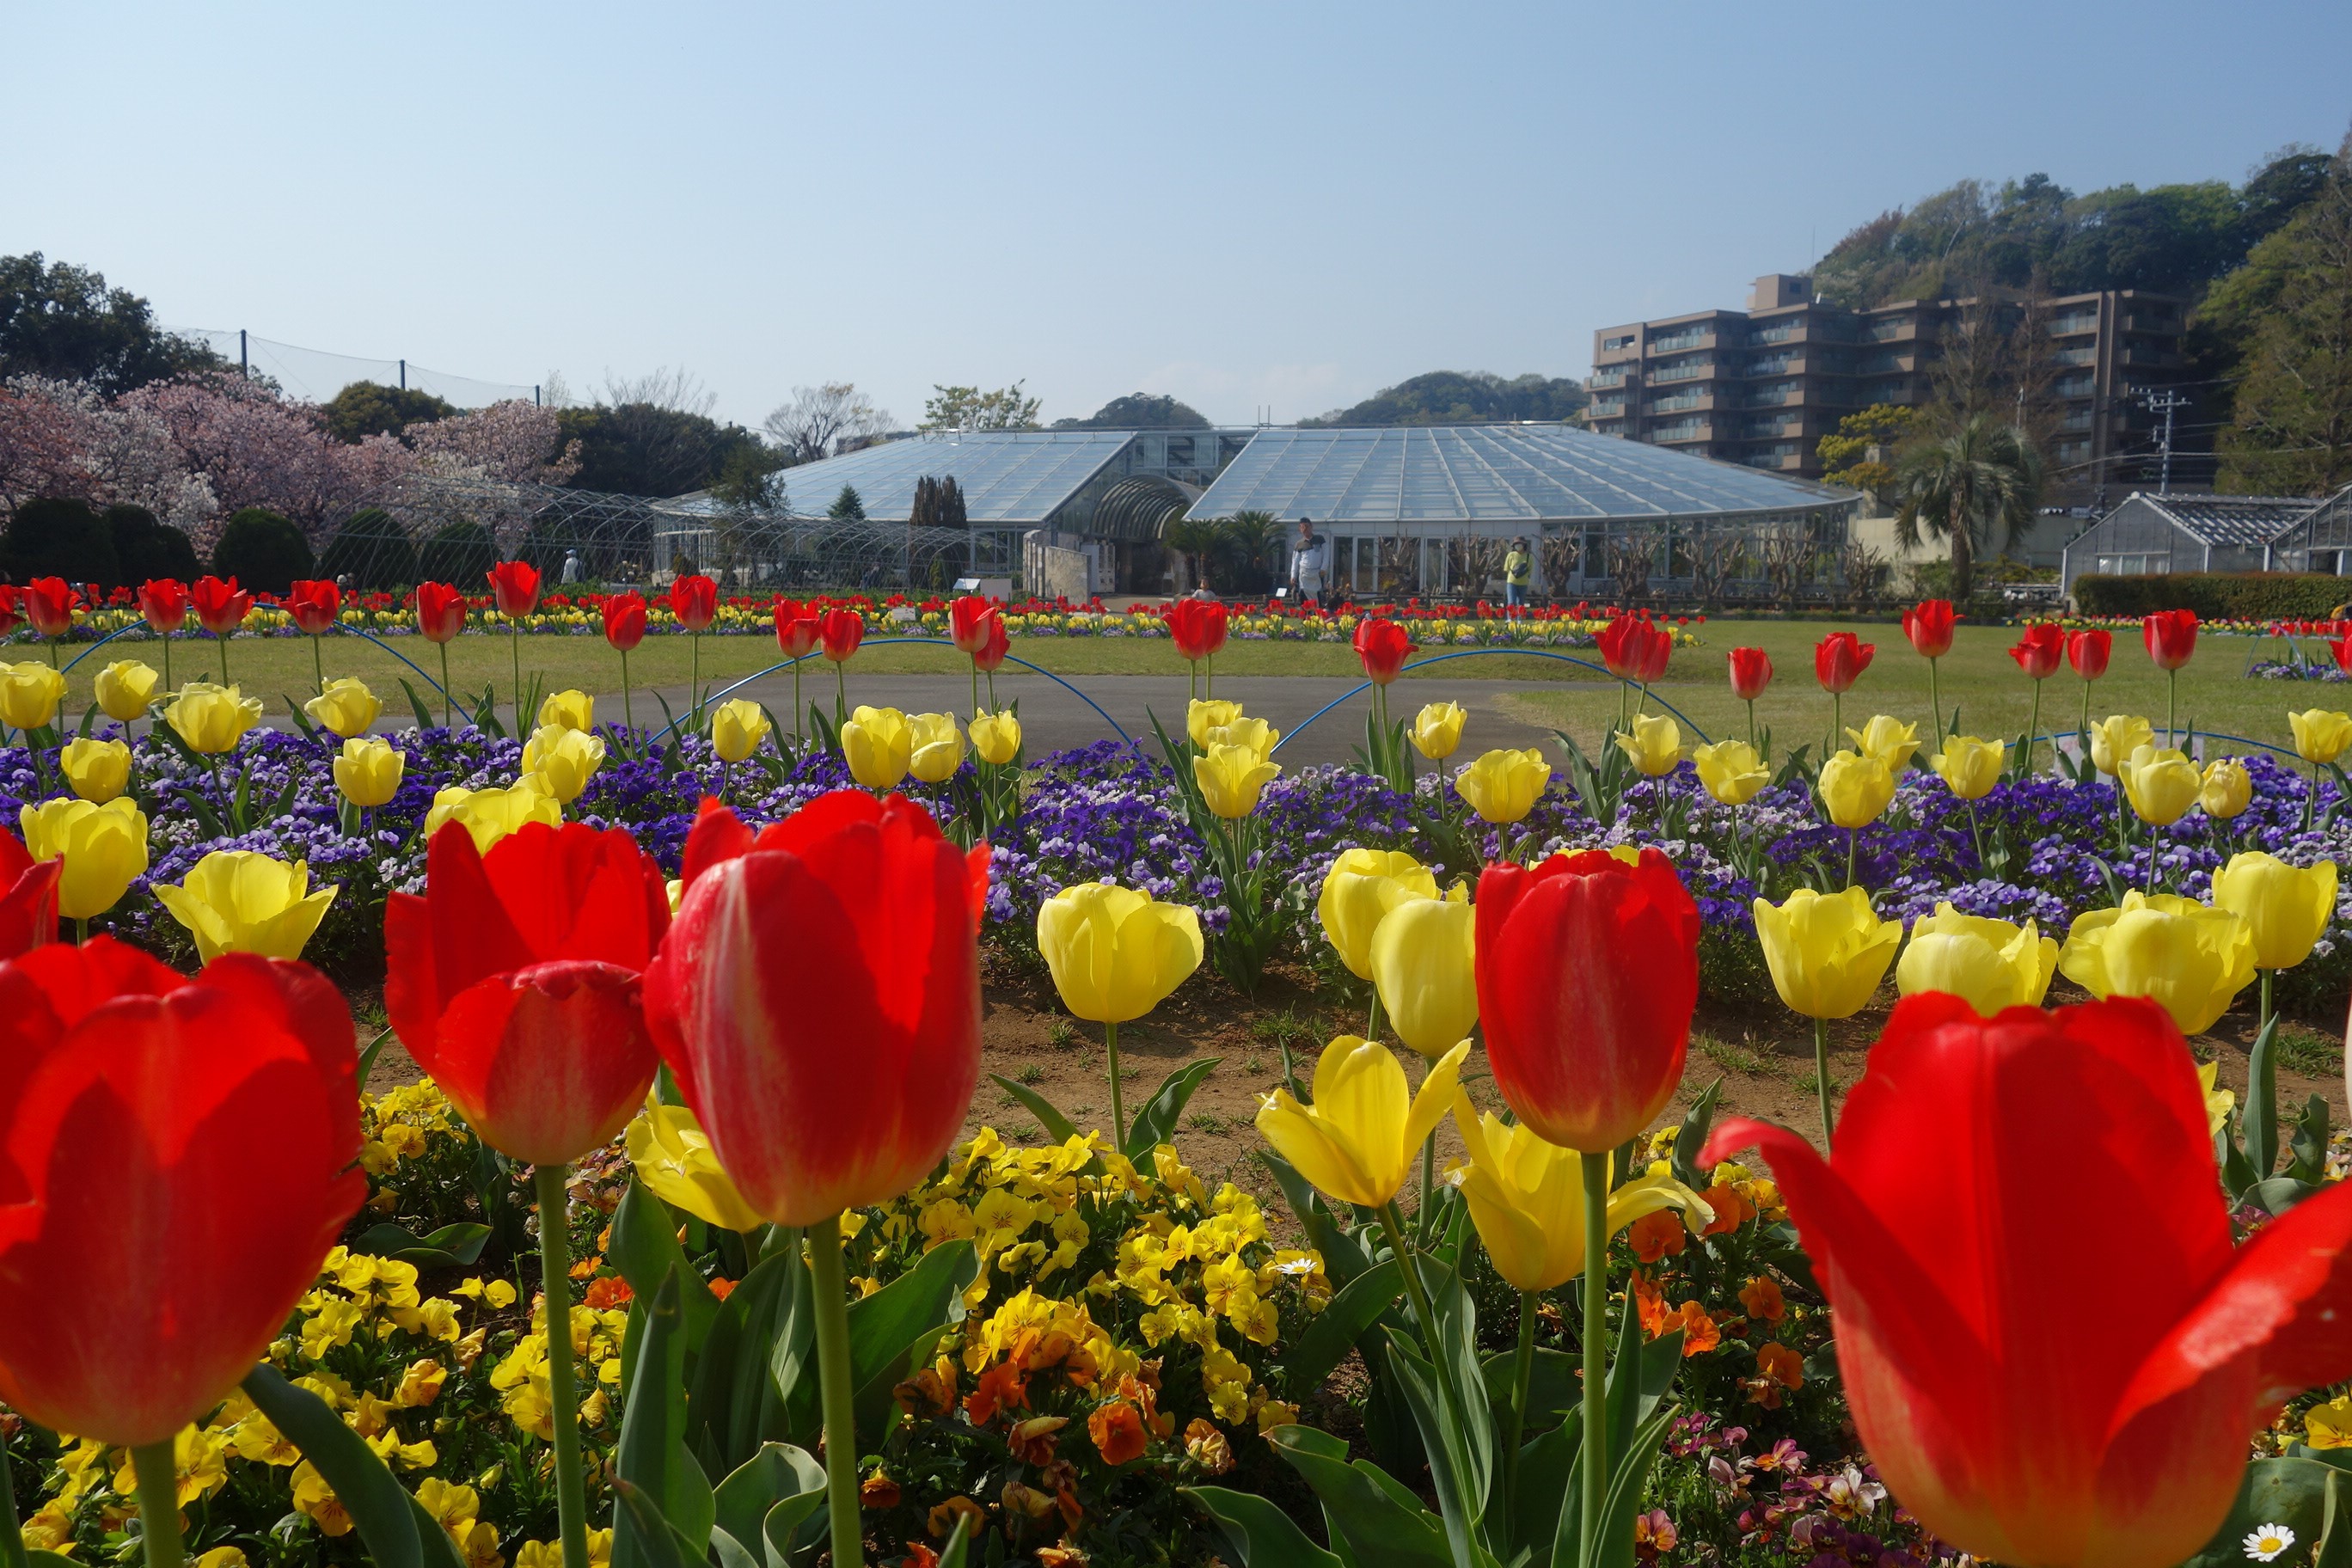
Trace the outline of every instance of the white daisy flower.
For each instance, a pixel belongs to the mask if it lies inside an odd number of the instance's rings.
[[[2242,1544],[2246,1556],[2252,1561],[2267,1563],[2278,1558],[2294,1545],[2296,1538],[2294,1531],[2286,1525],[2276,1523],[2264,1523],[2243,1538]]]

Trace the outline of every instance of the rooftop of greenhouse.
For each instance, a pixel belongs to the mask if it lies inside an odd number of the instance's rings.
[[[919,479],[953,476],[963,494],[968,520],[974,524],[1039,524],[1129,445],[1139,433],[1123,430],[997,431],[930,434],[885,443],[788,469],[782,474],[794,512],[823,512],[845,486],[856,488],[867,518],[904,521],[910,511]]]

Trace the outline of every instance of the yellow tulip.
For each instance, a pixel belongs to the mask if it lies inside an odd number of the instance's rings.
[[[1549,1290],[1581,1274],[1585,1264],[1584,1190],[1580,1154],[1546,1142],[1524,1124],[1507,1125],[1493,1115],[1476,1113],[1466,1093],[1456,1089],[1452,1110],[1468,1157],[1449,1169],[1446,1178],[1463,1193],[1477,1232],[1497,1272],[1520,1291]],[[1701,1196],[1665,1173],[1654,1171],[1612,1189],[1606,1208],[1607,1234],[1612,1237],[1640,1217],[1670,1206],[1683,1211],[1686,1226],[1696,1233],[1714,1219],[1714,1211]]]
[[[539,790],[565,805],[578,798],[604,760],[606,748],[604,739],[583,731],[550,724],[535,731],[524,748],[520,764],[523,774],[537,778]]]
[[[2297,754],[2307,763],[2321,764],[2334,763],[2352,743],[2352,715],[2315,709],[2302,712],[2290,712],[2288,717]]]
[[[946,713],[914,714],[908,721],[910,738],[908,770],[921,782],[938,784],[951,778],[961,765],[965,740],[953,716]]]
[[[1727,741],[1701,746],[1691,752],[1696,770],[1706,792],[1720,804],[1736,806],[1747,804],[1770,782],[1772,774],[1755,748],[1744,741]]]
[[[977,713],[970,725],[970,739],[973,748],[984,762],[998,767],[1012,763],[1019,754],[1022,743],[1022,732],[1017,715],[1009,710]]]
[[[2198,804],[2203,788],[2202,775],[2179,750],[2145,745],[2138,747],[2122,765],[2118,775],[2133,811],[2149,824],[2160,826],[2173,824]]]
[[[1854,887],[1832,895],[1800,887],[1779,907],[1759,897],[1754,900],[1752,916],[1775,987],[1784,1003],[1800,1015],[1817,1019],[1842,1019],[1856,1014],[1871,1000],[1895,953],[1904,931],[1900,922],[1877,918],[1865,891]]]
[[[593,730],[594,700],[590,695],[576,689],[568,689],[545,696],[539,709],[537,722],[539,727],[555,725],[583,731]]]
[[[2203,776],[2200,798],[2200,805],[2208,816],[2224,820],[2233,818],[2250,806],[2252,792],[2252,782],[2250,773],[2242,762],[2233,757],[2222,757],[2208,764]]]
[[[1875,758],[1885,765],[1890,774],[1898,773],[1907,766],[1920,743],[1915,724],[1905,724],[1888,715],[1874,715],[1862,730],[1848,728],[1845,731],[1859,754]]]
[[[533,821],[559,827],[562,821],[562,805],[535,783],[540,774],[526,773],[511,787],[468,790],[461,786],[446,786],[437,792],[424,826],[428,839],[449,821],[461,822],[474,839],[478,851],[484,852],[509,834]]]
[[[111,661],[95,677],[95,698],[102,710],[118,722],[126,723],[147,714],[161,679],[157,671],[139,660]]]
[[[1142,1017],[1198,969],[1205,951],[1196,911],[1188,906],[1154,900],[1140,891],[1105,883],[1081,883],[1065,889],[1040,903],[1036,928],[1037,941],[1062,1001],[1074,1016],[1090,1022],[1114,1024]]]
[[[2121,762],[2126,761],[2140,747],[2154,744],[2154,733],[2149,720],[2140,716],[2113,715],[2090,727],[2089,736],[2094,767],[2101,773],[2115,776]]]
[[[1261,758],[1248,747],[1213,742],[1193,763],[1194,778],[1211,812],[1230,821],[1249,816],[1255,808],[1263,786],[1280,773],[1279,765]]]
[[[1249,751],[1259,762],[1270,761],[1276,745],[1281,738],[1280,732],[1262,718],[1238,717],[1225,724],[1211,727],[1206,733],[1206,745],[1227,744]]]
[[[1475,952],[1475,910],[1468,901],[1410,897],[1402,900],[1377,924],[1370,945],[1370,970],[1383,1010],[1397,1037],[1423,1057],[1434,1058],[1465,1038],[1478,1017]]]
[[[238,687],[190,682],[164,710],[163,718],[191,750],[201,754],[215,755],[233,751],[243,736],[262,717],[263,706],[259,700],[242,699]]]
[[[745,761],[765,740],[773,727],[764,710],[756,702],[737,698],[713,707],[709,722],[713,749],[722,762],[730,764]]]
[[[1454,775],[1454,790],[1484,820],[1492,824],[1514,824],[1526,817],[1547,787],[1552,769],[1540,752],[1532,748],[1524,750],[1494,750],[1482,754]]]
[[[53,722],[68,685],[62,673],[46,663],[27,661],[0,666],[0,721],[18,730],[39,729]]]
[[[625,1130],[625,1149],[635,1175],[660,1198],[709,1224],[740,1232],[758,1231],[767,1222],[744,1201],[714,1153],[693,1111],[683,1105],[664,1105],[651,1099]]]
[[[1194,700],[1189,703],[1187,713],[1187,732],[1195,746],[1204,749],[1209,744],[1208,731],[1213,729],[1225,727],[1243,716],[1243,706],[1236,701]]]
[[[1895,782],[1892,771],[1879,756],[1841,750],[1831,756],[1822,767],[1817,783],[1820,796],[1834,826],[1853,830],[1872,824],[1885,810],[1895,795]]]
[[[2294,967],[2304,961],[2325,932],[2336,909],[2338,870],[2334,861],[2323,860],[2305,869],[2293,867],[2267,853],[2241,852],[2212,876],[2212,904],[2242,916],[2251,929],[2256,969],[2278,970]]]
[[[2021,927],[1998,920],[1960,914],[1946,900],[1930,915],[1917,918],[1895,971],[1898,994],[1934,991],[1958,994],[1986,1018],[2008,1007],[2040,1007],[2057,965],[2060,944],[2053,939],[2040,935],[2032,919]]]
[[[2236,1101],[2234,1091],[2217,1088],[2219,1061],[2215,1060],[2200,1065],[2198,1069],[2198,1079],[2208,1117],[2209,1136],[2217,1135],[2227,1123]]]
[[[357,737],[347,739],[333,764],[333,775],[339,789],[352,805],[365,809],[387,805],[396,792],[404,773],[404,755],[378,737]]]
[[[2006,762],[2007,743],[2000,740],[1987,741],[1970,736],[1955,735],[1945,739],[1943,749],[1930,759],[1930,766],[1946,783],[1954,796],[1968,802],[1981,799],[1997,785]]]
[[[1374,931],[1387,915],[1407,899],[1436,900],[1439,891],[1433,874],[1409,853],[1356,847],[1342,852],[1332,861],[1320,888],[1317,908],[1321,928],[1349,971],[1360,978],[1371,979],[1370,952]]]
[[[1449,701],[1424,705],[1416,715],[1409,732],[1413,745],[1426,757],[1433,761],[1443,761],[1457,750],[1467,716],[1466,710],[1458,704]]]
[[[351,678],[340,678],[328,682],[320,695],[304,702],[303,710],[315,722],[345,740],[367,731],[383,711],[383,704],[362,680]]]
[[[216,851],[205,856],[177,886],[158,884],[152,890],[170,914],[194,935],[201,960],[208,963],[225,952],[236,952],[288,960],[298,958],[339,891],[333,885],[310,893],[306,862],[289,864],[253,851]]]
[[[1632,719],[1633,731],[1616,733],[1612,739],[1643,776],[1660,777],[1674,772],[1683,756],[1679,727],[1670,716],[1638,714]]]
[[[1451,1107],[1469,1042],[1459,1043],[1431,1066],[1417,1094],[1410,1090],[1402,1068],[1388,1048],[1344,1035],[1328,1043],[1318,1058],[1313,1083],[1313,1105],[1302,1107],[1285,1088],[1263,1098],[1255,1121],[1263,1137],[1317,1189],[1339,1201],[1380,1208],[1390,1203],[1401,1189],[1427,1137]]]
[[[131,880],[145,873],[149,863],[147,819],[131,798],[121,796],[102,805],[74,799],[55,799],[20,808],[20,825],[26,847],[36,862],[62,858],[64,864],[58,887],[58,913],[65,918],[88,919],[105,912],[121,898]]]
[[[897,787],[906,776],[911,758],[913,737],[906,714],[896,709],[858,706],[840,729],[839,738],[848,768],[856,784],[879,792]]]
[[[127,786],[131,762],[130,747],[119,741],[79,737],[60,749],[60,767],[73,794],[83,800],[100,805],[121,795]]]
[[[2059,971],[2097,997],[2145,996],[2162,1005],[2186,1035],[2209,1030],[2256,973],[2252,928],[2241,914],[2173,895],[2147,895],[2127,890],[2121,907],[2090,911],[2075,918],[2060,955]]]

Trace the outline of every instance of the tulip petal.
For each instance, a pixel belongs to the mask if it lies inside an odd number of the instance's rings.
[[[489,978],[454,996],[437,1022],[436,1079],[485,1142],[513,1158],[539,1165],[566,1164],[609,1141],[627,1123],[654,1079],[658,1062],[645,1026],[638,974],[623,967],[591,962],[558,961]]]
[[[1261,1134],[1314,1188],[1347,1202],[1365,1202],[1361,1194],[1373,1191],[1376,1185],[1343,1133],[1326,1119],[1311,1115],[1284,1089],[1277,1089],[1260,1109],[1255,1122]]]

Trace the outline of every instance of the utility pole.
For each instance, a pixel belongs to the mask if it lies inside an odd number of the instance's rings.
[[[407,387],[405,359],[403,358],[398,361],[399,368],[399,387],[404,391]]]
[[[249,363],[247,329],[239,329],[240,349],[240,374],[242,378],[249,379]]]
[[[2174,391],[2168,389],[2160,393],[2150,393],[2143,400],[2151,412],[2162,415],[2163,423],[2159,438],[2160,466],[2159,495],[2168,494],[2175,411],[2188,405],[2188,400]]]

